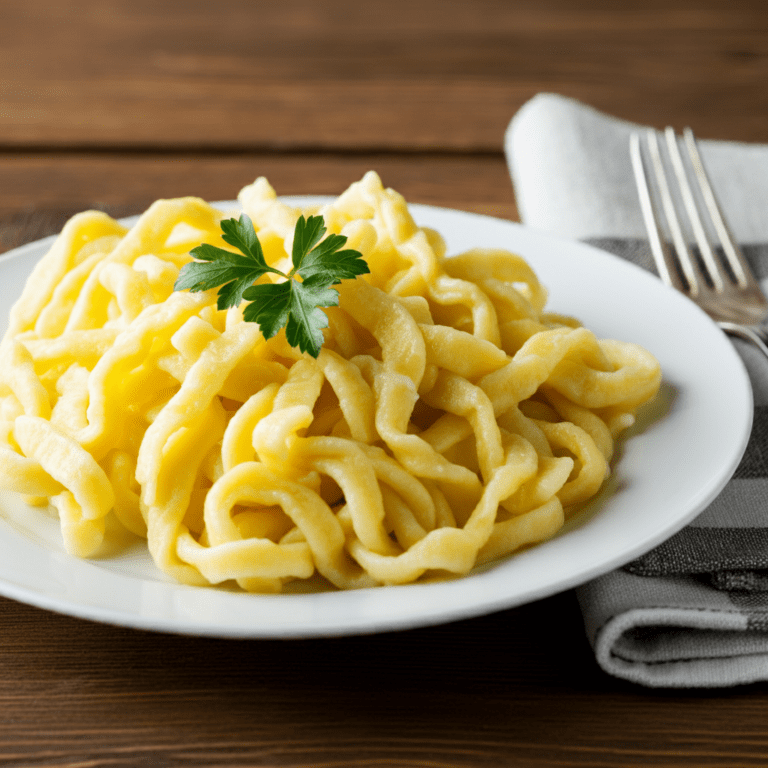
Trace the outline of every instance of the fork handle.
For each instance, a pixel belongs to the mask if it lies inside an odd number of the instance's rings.
[[[741,338],[751,343],[761,351],[766,358],[768,358],[768,329],[761,326],[749,326],[726,322],[718,322],[719,327],[728,334]]]

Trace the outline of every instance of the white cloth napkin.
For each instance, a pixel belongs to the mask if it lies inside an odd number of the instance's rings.
[[[768,361],[738,340],[736,344],[749,370],[755,396],[754,428],[745,456],[725,490],[693,523],[645,556],[578,589],[586,630],[600,666],[612,675],[653,687],[723,687],[768,679]],[[579,102],[552,94],[539,94],[521,108],[511,121],[505,139],[505,149],[522,222],[567,238],[582,239],[653,270],[628,153],[629,134],[639,126],[605,115]],[[700,139],[701,153],[729,223],[764,287],[768,289],[768,146]]]

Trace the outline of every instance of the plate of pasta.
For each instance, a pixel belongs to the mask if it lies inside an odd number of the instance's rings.
[[[97,210],[76,215],[58,234],[0,256],[0,595],[94,621],[172,633],[255,638],[331,636],[396,630],[453,621],[516,606],[584,583],[637,557],[677,531],[707,506],[729,480],[747,444],[753,399],[746,370],[727,338],[697,307],[646,272],[585,244],[563,241],[511,222],[459,211],[409,204],[371,171],[337,197],[280,197],[263,177],[241,191],[236,201],[212,204],[194,197],[158,201],[140,216],[118,221]],[[205,279],[185,279],[195,268]]]

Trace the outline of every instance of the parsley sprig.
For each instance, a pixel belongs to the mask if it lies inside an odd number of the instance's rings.
[[[348,238],[333,233],[325,237],[327,230],[322,216],[300,217],[295,228],[292,252],[292,269],[287,274],[267,264],[251,219],[243,213],[238,220],[233,218],[221,221],[222,240],[241,251],[237,253],[206,243],[189,251],[195,260],[182,266],[173,290],[204,291],[219,287],[217,305],[220,310],[235,307],[244,300],[251,302],[242,310],[245,321],[258,323],[264,338],[269,339],[285,326],[288,343],[317,358],[323,342],[322,329],[328,326],[328,318],[320,308],[339,305],[339,293],[333,286],[343,279],[353,278],[370,271],[360,252],[343,248]],[[273,273],[286,279],[281,282],[253,284],[266,273]]]

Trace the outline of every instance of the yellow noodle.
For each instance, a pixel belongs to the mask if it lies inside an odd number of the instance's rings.
[[[193,586],[232,583],[249,592],[280,592],[289,581],[318,575],[339,589],[406,583],[440,574],[464,575],[476,565],[555,536],[568,513],[598,493],[608,472],[616,438],[660,386],[660,369],[652,354],[631,343],[599,339],[572,319],[545,312],[546,291],[522,256],[497,249],[473,249],[449,256],[440,233],[416,225],[405,200],[370,172],[326,206],[300,210],[279,199],[263,177],[241,191],[238,200],[255,225],[267,262],[289,270],[294,227],[299,215],[322,214],[330,233],[344,235],[368,262],[372,273],[339,284],[340,306],[329,308],[325,342],[317,360],[289,346],[283,332],[266,341],[256,324],[244,322],[241,308],[218,310],[215,293],[173,292],[173,285],[192,248],[204,241],[223,247],[220,211],[195,197],[156,202],[130,229],[97,212],[74,216],[35,269],[15,307],[0,350],[0,486],[57,509],[66,550],[83,558],[96,554],[115,525],[144,540],[159,569]]]

